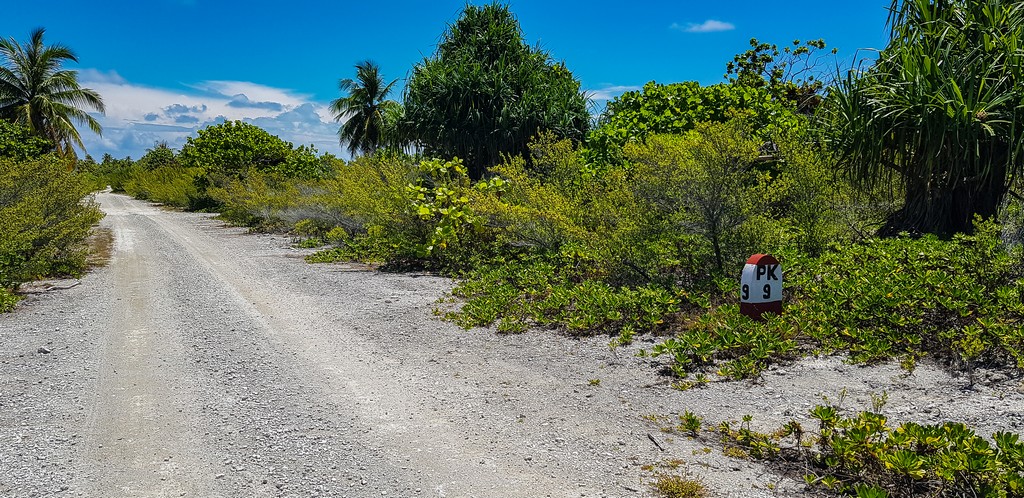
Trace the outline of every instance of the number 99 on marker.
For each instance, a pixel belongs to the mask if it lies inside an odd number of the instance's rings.
[[[782,310],[783,284],[781,266],[777,259],[769,255],[755,254],[748,259],[741,274],[740,299],[740,312],[759,321],[765,313],[781,314]]]

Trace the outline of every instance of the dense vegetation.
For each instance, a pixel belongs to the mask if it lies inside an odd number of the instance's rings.
[[[882,411],[887,401],[885,394],[872,397],[872,410],[852,413],[842,407],[842,402],[816,406],[808,414],[817,427],[806,427],[794,419],[768,434],[751,429],[753,415],[743,415],[742,422],[725,421],[713,426],[689,410],[678,416],[678,425],[669,419],[651,417],[663,431],[722,445],[722,452],[736,458],[760,460],[793,478],[803,480],[815,495],[837,495],[861,498],[909,498],[921,496],[952,498],[969,496],[1014,498],[1024,496],[1024,444],[1016,434],[998,431],[988,440],[963,424],[954,422],[926,425],[909,422],[892,424]],[[683,485],[689,481],[660,479],[654,489],[661,491],[664,484]],[[662,496],[689,496],[663,493]],[[695,488],[691,480],[688,488]]]
[[[100,133],[102,127],[83,107],[103,113],[104,107],[102,99],[95,91],[80,86],[77,79],[77,71],[62,68],[65,61],[79,61],[71,49],[62,45],[44,45],[43,38],[45,29],[39,28],[32,31],[29,43],[19,44],[14,38],[0,39],[0,59],[3,63],[0,67],[0,118],[27,127],[36,134],[49,140],[60,154],[73,155],[73,146],[84,147],[74,123],[85,123],[93,132]]]
[[[498,164],[506,154],[528,157],[526,147],[529,139],[541,130],[553,132],[562,137],[581,140],[590,120],[585,96],[580,92],[580,84],[562,63],[554,63],[548,53],[525,43],[519,24],[507,6],[491,4],[483,6],[468,5],[461,16],[444,34],[433,57],[425,60],[413,68],[405,93],[405,124],[409,138],[422,147],[425,153],[446,158],[460,157],[464,162],[472,179],[481,178],[488,167]]]
[[[293,232],[308,246],[325,246],[310,261],[365,260],[402,268],[430,268],[459,278],[453,303],[438,312],[466,327],[493,325],[503,333],[546,327],[577,335],[608,334],[611,348],[631,343],[640,333],[660,336],[647,353],[664,358],[678,389],[698,388],[711,381],[757,377],[767,366],[814,354],[844,354],[853,362],[900,361],[907,370],[924,360],[970,374],[979,366],[1024,369],[1024,292],[1019,172],[1021,4],[997,0],[893,2],[890,43],[874,65],[849,72],[831,87],[796,68],[825,43],[819,40],[780,49],[756,40],[727,66],[725,83],[652,83],[616,98],[591,128],[577,79],[547,53],[524,44],[518,24],[506,6],[470,7],[445,31],[434,55],[413,68],[402,105],[386,99],[391,88],[371,62],[358,64],[355,80],[343,80],[334,110],[344,120],[339,137],[358,156],[348,162],[282,141],[246,123],[224,123],[203,130],[179,152],[157,145],[139,160],[80,161],[79,169],[91,183],[188,209],[215,209],[235,224]],[[992,448],[962,426],[889,428],[874,415],[840,419],[822,410],[817,452],[804,453],[811,485],[858,496],[1004,492],[1019,497],[1020,445],[1008,434]],[[739,314],[737,273],[751,253],[773,253],[783,262],[787,284],[785,313],[757,322]],[[776,443],[728,426],[721,433],[767,456]],[[983,471],[957,474],[949,465],[976,457]]]
[[[905,200],[901,209],[890,215],[885,232],[889,234],[906,231],[948,234],[969,230],[974,215],[993,217],[1019,174],[1024,146],[1021,124],[1024,120],[1024,53],[1019,45],[1024,37],[1024,3],[995,1],[912,0],[894,3],[890,19],[891,41],[874,65],[859,72],[853,72],[838,86],[827,108],[837,129],[831,136],[852,178],[866,185],[896,177],[904,187]]]
[[[653,83],[612,100],[593,131],[544,119],[552,109],[571,122],[577,114],[552,104],[515,110],[538,119],[520,134],[492,133],[505,125],[492,121],[469,121],[461,114],[471,107],[477,117],[508,115],[504,100],[472,89],[497,89],[497,96],[533,94],[575,103],[579,84],[546,54],[524,44],[517,22],[506,6],[469,7],[445,32],[434,56],[417,66],[408,84],[404,106],[385,100],[390,88],[372,62],[359,63],[355,80],[345,80],[334,110],[359,126],[341,127],[342,138],[359,156],[349,163],[288,144],[249,124],[226,123],[203,130],[178,153],[157,146],[136,162],[105,159],[80,168],[131,194],[183,207],[219,209],[230,221],[262,228],[293,230],[310,245],[330,245],[312,260],[360,259],[433,268],[462,278],[454,292],[462,304],[444,315],[466,326],[497,324],[500,331],[520,331],[540,325],[579,334],[611,333],[615,344],[629,343],[637,333],[671,334],[649,353],[668,356],[682,386],[714,376],[742,378],[756,375],[769,364],[813,353],[847,353],[857,362],[900,357],[909,368],[922,356],[967,370],[977,364],[1024,366],[1021,351],[1020,249],[1010,227],[1020,207],[1008,202],[999,214],[988,208],[966,211],[983,217],[953,236],[936,226],[936,235],[875,239],[875,231],[889,232],[919,190],[912,174],[863,176],[867,156],[852,152],[880,144],[871,133],[850,134],[850,104],[863,86],[909,69],[890,66],[907,43],[928,44],[935,33],[916,27],[946,3],[920,2],[893,3],[892,42],[876,65],[830,88],[804,71],[809,55],[826,47],[821,39],[780,49],[756,40],[727,66],[727,82],[715,85]],[[738,314],[735,271],[754,252],[771,252],[784,260],[788,285],[786,314],[760,323]],[[1014,27],[1018,5],[975,1],[959,8],[961,24],[982,3],[1000,11],[972,23],[980,32],[949,28],[937,43],[972,47],[980,33]],[[1005,134],[993,127],[984,147],[968,142],[915,140],[917,157],[966,157],[1008,142]],[[456,146],[407,132],[419,115],[436,124],[453,119],[484,135]],[[439,75],[458,81],[467,105],[427,106],[425,81],[450,84]],[[536,74],[524,80],[487,80],[493,65]],[[424,155],[403,153],[400,136],[416,140]],[[984,53],[1006,49],[1011,34],[1001,32]],[[996,155],[1016,165],[1013,151]]]
[[[31,33],[29,42],[21,44],[12,38],[0,38],[0,312],[10,311],[18,299],[14,293],[23,282],[50,275],[76,275],[84,270],[86,250],[84,240],[101,215],[96,207],[83,199],[91,190],[90,186],[70,170],[74,165],[74,146],[83,146],[74,123],[83,123],[98,133],[101,126],[83,108],[103,111],[102,99],[93,90],[79,86],[76,71],[63,68],[65,61],[78,62],[75,53],[63,45],[44,45],[44,29],[36,29]]]
[[[65,158],[48,152],[54,148],[47,140],[33,137],[29,129],[0,121],[0,235],[0,312],[9,311],[18,300],[14,293],[21,283],[46,275],[77,275],[85,268],[85,251],[84,240],[100,217],[98,209],[90,203],[83,203],[82,199],[91,190],[77,175],[70,171]]]

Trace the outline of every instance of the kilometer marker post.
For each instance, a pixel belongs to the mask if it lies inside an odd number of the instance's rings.
[[[741,274],[741,287],[740,312],[749,317],[756,320],[762,320],[765,313],[782,314],[782,291],[783,285],[781,265],[777,259],[772,256],[763,254],[755,254],[748,259]]]

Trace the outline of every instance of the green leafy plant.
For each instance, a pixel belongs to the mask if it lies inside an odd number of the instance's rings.
[[[1024,496],[1024,445],[1017,434],[998,432],[989,440],[979,436],[963,424],[951,422],[937,425],[906,423],[891,427],[886,417],[876,412],[863,412],[845,417],[837,406],[819,405],[809,412],[819,425],[816,433],[808,434],[794,420],[769,435],[749,430],[749,417],[737,428],[727,422],[721,424],[718,431],[723,445],[729,454],[764,460],[786,472],[803,471],[806,486],[834,494],[862,497],[897,497]]]
[[[500,177],[471,184],[467,170],[457,158],[451,161],[431,160],[423,160],[417,165],[420,175],[415,182],[407,186],[407,192],[411,201],[410,208],[418,219],[428,226],[429,235],[420,248],[421,255],[427,257],[432,256],[465,238],[469,233],[480,228],[483,220],[475,214],[470,203],[470,189],[483,193],[502,189],[504,182]]]
[[[891,235],[904,231],[950,235],[971,230],[974,216],[994,217],[1013,180],[1019,173],[1024,146],[1020,124],[1024,118],[1024,107],[1018,105],[1024,96],[1024,54],[1019,50],[1024,22],[1024,5],[1010,1],[892,1],[889,44],[869,67],[851,69],[823,105],[833,130],[828,135],[840,153],[841,165],[849,176],[866,187],[895,178],[904,186],[904,206],[890,217],[882,232]]]
[[[16,299],[11,293],[23,282],[49,275],[78,275],[85,269],[86,248],[83,242],[90,232],[92,225],[101,218],[100,211],[90,202],[83,200],[89,190],[74,173],[68,171],[64,161],[52,154],[23,162],[0,158],[0,225],[0,307],[9,311]]]
[[[0,156],[17,161],[23,161],[41,156],[53,150],[52,142],[33,133],[31,129],[0,119]]]
[[[757,137],[766,140],[776,131],[800,127],[801,120],[786,103],[775,100],[770,90],[741,84],[718,84],[705,87],[696,82],[675,83],[664,85],[652,81],[643,86],[643,90],[626,92],[609,102],[600,120],[600,125],[587,136],[587,162],[594,165],[621,163],[621,148],[630,143],[642,143],[650,136],[656,134],[685,134],[701,123],[725,123],[739,114],[749,116],[752,129],[757,130]]]
[[[979,364],[1019,368],[1024,365],[1021,325],[1024,320],[1024,304],[1020,299],[1017,257],[1002,246],[996,224],[979,221],[974,235],[958,235],[948,242],[932,237],[871,240],[835,249],[819,257],[788,260],[787,278],[792,294],[783,314],[762,322],[752,321],[739,314],[736,304],[725,304],[697,318],[690,327],[651,349],[654,355],[667,355],[673,359],[673,371],[679,376],[719,363],[718,374],[732,379],[756,375],[770,364],[810,353],[846,353],[856,362],[871,362],[900,357],[926,357],[969,372]]]
[[[692,479],[670,474],[658,474],[652,486],[655,492],[660,496],[664,498],[703,498],[709,496],[708,491],[704,484],[697,480]]]
[[[467,5],[461,15],[443,34],[434,55],[423,60],[412,69],[404,95],[405,114],[404,120],[409,136],[421,145],[427,154],[447,159],[458,157],[463,160],[472,179],[480,179],[488,167],[501,163],[505,155],[528,157],[528,142],[540,130],[552,131],[560,137],[581,141],[590,122],[586,97],[580,90],[580,85],[563,63],[554,63],[548,53],[525,42],[518,22],[508,7],[494,3],[482,6]]]
[[[692,436],[696,437],[702,426],[703,419],[687,410],[684,414],[679,416],[680,423],[678,428],[682,431],[688,433]]]

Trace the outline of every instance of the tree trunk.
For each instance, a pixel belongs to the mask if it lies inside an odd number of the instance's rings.
[[[1008,152],[1007,147],[994,147],[982,151],[983,157],[978,162],[991,164],[988,174],[959,179],[951,188],[944,188],[943,178],[905,178],[906,193],[904,206],[890,216],[878,233],[882,236],[895,236],[901,233],[919,234],[930,233],[945,237],[958,233],[972,233],[975,214],[987,219],[996,216],[1002,201],[1008,190],[1006,183]]]

